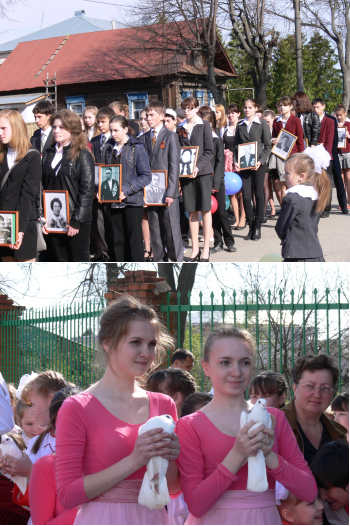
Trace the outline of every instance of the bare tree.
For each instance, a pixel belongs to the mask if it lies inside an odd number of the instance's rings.
[[[256,100],[264,110],[267,106],[267,86],[271,79],[269,71],[274,50],[278,45],[280,33],[273,26],[269,27],[268,20],[266,20],[266,0],[227,0],[227,10],[231,23],[233,33],[238,40],[240,46],[254,62],[254,67],[251,71],[254,86],[256,93]]]

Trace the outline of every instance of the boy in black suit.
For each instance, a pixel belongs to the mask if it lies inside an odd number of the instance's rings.
[[[35,131],[33,135],[30,140],[31,144],[35,148],[41,153],[43,153],[43,151],[51,146],[53,138],[52,128],[50,124],[51,115],[55,113],[55,109],[53,105],[50,100],[41,100],[34,106],[33,112],[36,124],[39,129]]]

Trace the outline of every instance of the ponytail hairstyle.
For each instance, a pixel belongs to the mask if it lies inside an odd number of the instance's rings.
[[[125,116],[121,115],[117,115],[117,116],[112,117],[110,121],[109,120],[109,124],[115,123],[119,123],[122,128],[128,128],[128,135],[135,136],[134,130],[129,126],[129,123]]]
[[[212,129],[215,133],[216,123],[216,117],[215,113],[210,107],[205,105],[206,106],[201,106],[199,109],[198,114],[202,119],[207,120],[210,124]]]
[[[92,137],[94,137],[100,134],[99,127],[98,129],[96,117],[97,116],[98,108],[95,106],[86,106],[84,110],[83,117],[83,123],[85,132],[87,133],[89,132],[89,128],[86,124],[84,118],[85,113],[87,112],[91,112],[95,117],[95,122],[93,126],[93,133]]]
[[[290,156],[287,160],[285,166],[290,166],[294,173],[298,174],[305,173],[306,177],[305,180],[306,184],[314,186],[319,195],[315,211],[315,213],[322,212],[325,208],[328,201],[331,188],[331,184],[327,175],[327,174],[323,168],[320,174],[315,171],[315,164],[312,158],[303,153],[297,153]]]
[[[71,133],[71,137],[70,146],[67,157],[71,161],[75,160],[83,149],[90,151],[87,146],[87,134],[82,129],[82,124],[79,116],[71,110],[63,109],[52,115],[50,122],[52,127],[56,119],[61,120],[64,128]]]
[[[0,118],[3,118],[7,120],[11,128],[12,132],[12,137],[10,143],[7,145],[0,142],[0,164],[4,162],[5,158],[5,154],[8,148],[9,147],[15,150],[17,154],[15,161],[18,162],[26,155],[28,151],[31,147],[31,144],[28,137],[28,133],[26,125],[22,116],[19,112],[15,110],[6,109],[1,111],[0,112]],[[81,129],[81,123],[80,126]]]
[[[49,370],[40,374],[35,378],[26,384],[22,391],[21,400],[30,406],[30,393],[34,392],[44,398],[48,398],[51,394],[59,391],[68,385],[67,381],[65,379],[61,373]]]
[[[65,400],[70,397],[78,394],[83,391],[80,387],[76,386],[66,386],[55,394],[51,401],[49,409],[49,414],[50,420],[49,424],[45,430],[38,436],[32,448],[31,453],[36,454],[38,451],[46,435],[50,433],[54,435],[56,430],[56,423],[58,412],[62,405]]]

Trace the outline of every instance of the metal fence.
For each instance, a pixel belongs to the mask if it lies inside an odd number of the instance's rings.
[[[170,305],[170,294],[168,294],[167,304],[159,307],[166,317],[168,330],[171,322],[171,316],[175,314],[175,334],[177,343],[193,352],[196,358],[193,372],[202,391],[211,388],[210,382],[204,376],[200,361],[206,336],[218,326],[224,323],[249,330],[257,341],[257,357],[256,370],[274,370],[284,374],[289,388],[289,396],[292,396],[292,385],[291,370],[297,357],[307,354],[325,353],[333,356],[337,363],[341,372],[339,380],[339,391],[349,382],[348,354],[349,350],[349,318],[348,314],[349,303],[341,301],[341,289],[337,290],[337,301],[330,301],[331,290],[326,289],[322,295],[322,301],[317,299],[321,294],[314,288],[312,295],[313,301],[308,301],[305,290],[298,293],[298,299],[294,290],[289,291],[289,296],[281,290],[274,294],[269,290],[263,297],[257,289],[254,294],[247,291],[240,293],[234,291],[230,297],[223,291],[216,298],[212,291],[203,302],[203,292],[199,293],[198,301],[194,303],[190,292],[187,298],[187,304],[182,305],[180,292],[175,305]],[[186,324],[182,325],[181,313],[187,313]]]
[[[191,350],[196,358],[193,373],[201,390],[211,390],[210,381],[204,377],[200,362],[206,337],[215,328],[224,323],[248,329],[257,341],[257,359],[256,368],[258,372],[267,369],[284,373],[292,397],[291,369],[297,357],[309,353],[325,353],[333,356],[340,368],[339,391],[348,383],[349,368],[348,317],[349,304],[341,301],[341,291],[337,290],[335,302],[328,288],[322,295],[322,301],[318,300],[318,293],[315,288],[312,295],[313,301],[308,301],[305,290],[297,297],[292,289],[287,296],[284,290],[273,295],[270,291],[264,298],[257,290],[253,295],[247,291],[241,293],[234,291],[229,296],[223,292],[215,297],[213,292],[200,293],[196,302],[189,293],[186,304],[182,305],[179,292],[175,304],[171,304],[170,293],[167,298],[167,303],[160,305],[169,333],[175,320],[175,337],[178,344]],[[1,370],[6,381],[17,383],[23,374],[51,369],[61,372],[68,380],[85,388],[100,378],[103,371],[103,365],[100,361],[97,338],[99,317],[106,306],[105,302],[90,301],[47,308],[12,311],[0,317]],[[168,352],[168,365],[171,356]]]

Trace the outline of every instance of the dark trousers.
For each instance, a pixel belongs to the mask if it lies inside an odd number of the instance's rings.
[[[73,237],[69,237],[65,234],[51,233],[45,236],[45,240],[47,244],[47,249],[45,257],[45,261],[54,262],[89,262],[90,260],[89,248],[90,238],[91,223],[81,223],[79,233]]]
[[[188,249],[189,243],[188,233],[189,231],[189,220],[186,216],[184,210],[184,205],[182,200],[179,201],[180,217],[180,226],[182,238],[183,246]]]
[[[222,233],[226,246],[234,243],[234,238],[231,232],[231,227],[230,222],[226,208],[225,195],[225,187],[224,180],[222,180],[218,190],[214,195],[218,202],[218,208],[216,212],[212,215],[212,225],[214,232],[214,246],[222,242]]]
[[[107,261],[109,260],[113,261],[113,239],[111,219],[111,209],[110,204],[103,203],[99,203],[97,199],[94,199],[93,204],[93,217],[91,231],[91,243],[96,250],[96,256],[102,258]]]
[[[325,212],[329,212],[331,209],[332,191],[332,181],[333,183],[332,174],[332,168],[333,162],[331,159],[329,167],[327,168],[326,172],[331,184],[329,199],[328,200],[324,210]]]
[[[240,171],[239,174],[242,180],[242,184],[243,200],[247,223],[251,226],[254,220],[254,213],[252,203],[252,182],[254,188],[256,204],[255,224],[259,225],[262,224],[264,217],[264,182],[266,170],[266,164],[263,164],[257,171],[249,170]]]
[[[338,154],[333,154],[332,169],[332,173],[335,186],[336,187],[338,203],[342,210],[347,210],[347,200],[346,193],[343,181],[341,175],[341,169]]]
[[[127,206],[123,208],[111,208],[111,219],[113,234],[114,258],[114,262],[143,262],[143,250],[142,217],[145,208],[141,207]]]

